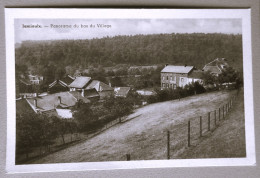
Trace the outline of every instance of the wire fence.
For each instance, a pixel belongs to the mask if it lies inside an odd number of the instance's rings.
[[[235,95],[231,95],[226,102],[213,110],[212,110],[201,115],[185,119],[181,122],[172,124],[167,127],[167,129],[162,131],[155,136],[159,138],[155,142],[148,139],[153,135],[147,135],[147,140],[140,144],[143,148],[150,147],[154,144],[155,145],[163,145],[161,146],[157,146],[152,152],[156,152],[157,158],[151,156],[151,159],[179,159],[178,155],[190,147],[193,147],[200,143],[203,137],[209,136],[220,126],[224,123],[223,121],[227,119],[228,115],[232,108],[236,97]],[[136,152],[126,153],[124,160],[145,160],[150,159],[149,155],[153,156],[149,148],[144,151],[144,155]]]

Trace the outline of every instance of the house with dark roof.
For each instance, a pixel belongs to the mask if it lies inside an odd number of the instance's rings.
[[[75,80],[75,78],[69,75],[67,75],[67,76],[61,79],[58,79],[53,82],[50,85],[49,83],[48,91],[51,93],[66,91],[67,91],[71,90],[69,89],[69,85]]]
[[[226,59],[224,58],[218,58],[214,60],[204,66],[203,70],[206,71],[210,71],[210,73],[216,76],[217,76],[222,73],[223,69],[227,68],[229,66]]]
[[[114,96],[114,89],[110,86],[106,84],[103,82],[97,80],[93,80],[88,84],[90,85],[87,85],[86,89],[96,89],[96,90],[100,96],[100,99],[104,99],[105,97]]]
[[[33,98],[27,98],[26,100],[29,105],[34,112],[37,113],[45,114],[49,116],[56,116],[67,119],[68,118],[72,118],[72,115],[71,108],[77,104],[80,99],[83,103],[88,103],[91,101],[90,100],[80,95],[76,97],[76,96],[69,92],[59,92],[61,93],[56,93],[43,96],[39,97],[40,96]]]
[[[115,87],[114,89],[115,97],[122,97],[126,98],[129,93],[129,92],[131,88],[129,87]]]
[[[98,101],[100,99],[100,95],[99,94],[96,90],[97,89],[94,88],[90,89],[85,89],[84,92],[84,96],[81,95],[83,94],[77,91],[70,91],[71,94],[78,99],[79,97],[83,98],[87,98],[89,100],[93,102],[94,101]]]
[[[204,72],[195,69],[194,66],[179,66],[171,65],[167,65],[162,69],[161,74],[161,89],[170,88],[175,89],[178,87],[184,87],[184,86],[196,81],[202,83],[202,73]]]
[[[92,100],[96,100],[98,98],[102,99],[106,97],[108,97],[114,94],[114,89],[110,86],[106,84],[103,82],[96,80],[92,80],[91,77],[81,76],[80,77],[76,77],[76,79],[69,85],[70,91],[75,91],[79,92],[81,96],[89,98],[93,97],[92,98]],[[94,88],[95,90],[95,91],[93,90]]]

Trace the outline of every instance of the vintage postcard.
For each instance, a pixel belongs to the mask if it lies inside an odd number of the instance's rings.
[[[93,170],[207,166],[242,166],[255,164],[255,149],[252,74],[251,31],[250,10],[246,9],[95,9],[36,9],[6,8],[6,23],[7,114],[7,147],[6,168],[8,173]]]

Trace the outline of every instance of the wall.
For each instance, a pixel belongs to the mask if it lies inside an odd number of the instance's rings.
[[[161,86],[162,90],[164,88],[174,88],[174,86],[179,87],[184,87],[187,83],[188,85],[188,74],[172,73],[161,73]],[[181,79],[183,79],[183,82],[181,82]],[[167,79],[168,76],[168,81]],[[165,84],[164,86],[162,85]]]

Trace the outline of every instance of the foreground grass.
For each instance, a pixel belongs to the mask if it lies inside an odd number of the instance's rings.
[[[205,136],[201,138],[198,144],[187,149],[186,149],[181,153],[175,156],[175,158],[231,158],[246,157],[245,133],[245,128],[244,107],[244,103],[243,92],[241,92],[234,103],[233,107],[226,117],[224,121],[220,122],[220,126],[215,129],[214,132],[209,133]]]

